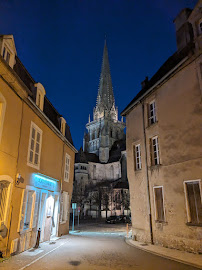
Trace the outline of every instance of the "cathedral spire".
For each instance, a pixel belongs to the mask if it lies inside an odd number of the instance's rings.
[[[102,66],[101,70],[99,87],[98,92],[97,102],[97,106],[103,106],[104,108],[105,109],[110,110],[114,104],[115,102],[112,84],[110,69],[108,56],[108,52],[106,40],[105,38],[104,50],[103,53]]]

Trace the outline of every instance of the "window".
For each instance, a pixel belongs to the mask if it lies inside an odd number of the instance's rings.
[[[37,169],[39,169],[40,163],[40,157],[42,141],[42,130],[32,122],[31,121],[30,136],[29,141],[28,158],[28,165]]]
[[[63,190],[63,193],[61,195],[60,213],[60,223],[64,223],[68,220],[69,204],[69,196],[68,192],[64,192]]]
[[[44,105],[44,99],[46,92],[42,84],[38,82],[38,84],[37,82],[34,86],[36,87],[36,105],[41,109],[39,110],[43,111]]]
[[[9,184],[11,184],[7,181],[0,181],[0,222],[4,222],[5,221],[6,207],[7,200],[8,196],[8,192]]]
[[[69,177],[70,165],[70,157],[67,153],[65,157],[65,162],[64,177],[64,181],[68,182],[69,181]]]
[[[161,186],[157,186],[159,187],[154,187],[154,198],[155,214],[155,220],[159,222],[164,222],[165,220],[164,202],[163,193],[163,187]]]
[[[196,225],[202,225],[202,206],[201,187],[201,180],[196,180],[198,181],[185,181],[185,193],[187,205],[187,209],[188,223]]]
[[[135,166],[135,170],[141,170],[142,166],[141,161],[141,155],[140,144],[139,144],[135,146],[134,149]]]
[[[3,50],[3,54],[2,55],[6,62],[9,64],[10,60],[10,52],[8,52],[8,49],[4,47]]]
[[[6,61],[9,65],[10,57],[10,53],[8,51],[6,57]]]
[[[41,95],[42,94],[38,93],[37,98],[36,104],[40,109],[41,105]]]
[[[156,136],[152,138],[151,141],[151,164],[152,166],[157,165],[159,165],[160,164],[159,151],[158,136]]]
[[[96,165],[93,165],[93,179],[96,179]]]
[[[6,50],[4,46],[3,51],[3,55],[2,55],[5,60],[5,58]]]
[[[150,103],[149,106],[148,110],[149,110],[148,114],[149,120],[149,125],[151,125],[155,123],[157,121],[156,116],[156,106],[155,101],[154,101]]]
[[[22,231],[28,229],[32,227],[33,213],[34,203],[35,205],[36,194],[33,190],[29,190],[25,189],[27,190],[23,190],[21,206],[21,210],[19,222],[19,230],[17,231]]]

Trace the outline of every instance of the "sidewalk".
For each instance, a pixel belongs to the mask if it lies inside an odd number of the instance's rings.
[[[154,254],[160,256],[176,261],[182,263],[202,269],[202,255],[190,253],[173,249],[163,247],[155,245],[141,243],[133,240],[129,238],[125,238],[126,243],[130,245],[143,250]]]

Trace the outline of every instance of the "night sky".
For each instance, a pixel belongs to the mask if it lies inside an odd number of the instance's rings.
[[[13,34],[18,56],[27,69],[35,80],[42,83],[45,87],[47,96],[59,112],[63,115],[70,127],[74,143],[78,150],[82,144],[83,136],[89,113],[92,114],[96,102],[102,58],[105,34],[107,35],[107,41],[112,80],[116,104],[120,113],[141,88],[141,82],[147,76],[151,77],[172,53],[176,51],[175,29],[173,20],[180,11],[186,7],[193,8],[198,0],[65,0],[23,0],[0,0],[0,34]]]

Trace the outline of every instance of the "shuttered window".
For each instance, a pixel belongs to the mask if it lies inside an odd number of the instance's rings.
[[[67,153],[66,155],[65,158],[65,162],[64,177],[64,181],[68,182],[69,180],[70,166],[70,157]]]
[[[33,122],[31,122],[30,135],[29,143],[28,156],[28,165],[33,167],[39,169],[40,163],[40,158],[42,139],[42,130],[37,127]]]
[[[186,187],[186,194],[188,206],[188,222],[192,224],[199,225],[199,224],[202,225],[202,207],[200,185],[201,184],[200,181],[191,181],[185,183]]]
[[[163,187],[154,187],[154,198],[155,202],[154,200],[155,210],[155,220],[161,222],[165,221],[164,208],[163,191]]]

